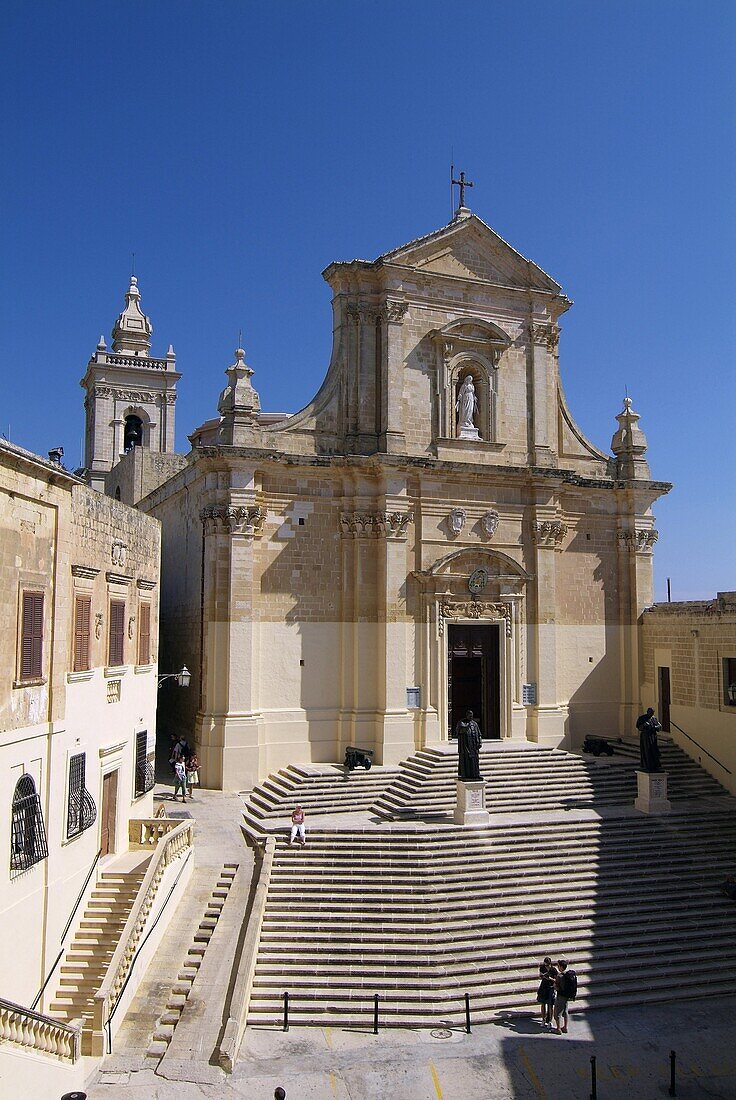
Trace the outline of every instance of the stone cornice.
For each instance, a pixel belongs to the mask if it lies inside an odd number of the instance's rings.
[[[265,516],[265,510],[259,505],[244,506],[224,505],[208,505],[200,512],[200,517],[203,523],[205,534],[210,534],[222,532],[232,535],[256,536],[262,533]]]
[[[71,568],[72,575],[76,577],[85,579],[92,580],[100,573],[101,569],[73,564]]]
[[[340,515],[340,520],[342,535],[346,538],[364,538],[369,537],[406,538],[408,524],[413,521],[413,512],[383,512],[343,511]]]

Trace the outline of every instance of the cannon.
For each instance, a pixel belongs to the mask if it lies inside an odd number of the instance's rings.
[[[353,746],[347,746],[345,752],[345,765],[350,772],[358,766],[362,766],[369,771],[372,765],[373,750],[364,749]]]
[[[586,735],[582,752],[589,753],[597,757],[601,755],[613,756],[614,752],[614,748],[605,738],[591,735]]]

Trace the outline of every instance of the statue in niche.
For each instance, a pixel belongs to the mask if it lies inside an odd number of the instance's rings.
[[[465,720],[460,720],[457,724],[455,732],[458,740],[458,779],[465,781],[483,781],[479,768],[479,758],[482,742],[482,735],[478,724],[474,719],[472,710],[466,710]]]
[[[474,418],[478,411],[479,406],[472,374],[467,374],[460,386],[456,403],[457,421],[457,434],[459,439],[480,439],[480,434],[474,423]]]

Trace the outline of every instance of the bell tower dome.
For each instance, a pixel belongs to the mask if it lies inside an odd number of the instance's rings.
[[[85,391],[85,466],[87,478],[92,486],[102,492],[106,490],[107,476],[120,460],[134,448],[140,447],[150,453],[171,454],[175,453],[175,412],[177,372],[174,350],[170,344],[165,358],[153,358],[150,353],[153,325],[141,308],[141,296],[136,276],[132,276],[125,297],[125,307],[118,317],[112,331],[112,349],[108,350],[104,337],[100,338],[81,383]]]

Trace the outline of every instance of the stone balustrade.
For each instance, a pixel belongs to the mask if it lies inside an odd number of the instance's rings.
[[[38,1053],[54,1057],[71,1064],[77,1063],[81,1055],[81,1043],[82,1021],[77,1019],[68,1024],[37,1013],[8,1001],[0,999],[0,1042],[7,1042]]]
[[[159,816],[153,818],[137,819],[129,819],[129,847],[134,850],[155,848],[159,841],[180,824],[180,820]]]
[[[193,845],[194,821],[177,822],[161,836],[157,843],[147,871],[100,988],[95,996],[92,1029],[92,1053],[101,1056],[104,1052],[104,1031],[123,992],[137,952],[146,931],[148,919],[157,897],[162,878],[169,865],[187,854]],[[147,819],[152,828],[161,825],[163,819]]]

